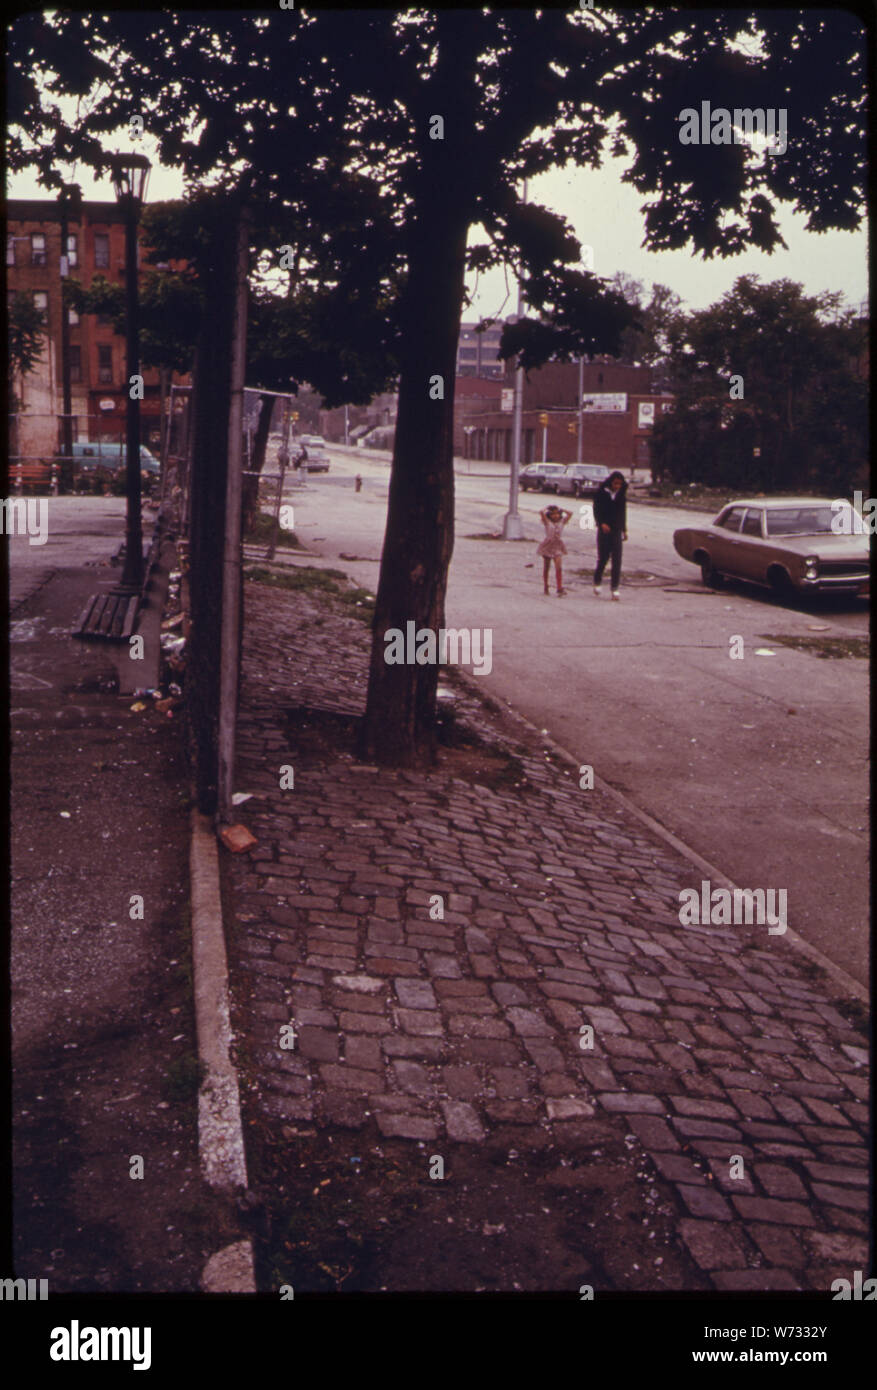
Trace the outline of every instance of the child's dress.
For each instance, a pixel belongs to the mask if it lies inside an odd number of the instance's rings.
[[[561,534],[566,523],[567,517],[553,523],[544,517],[543,522],[546,533],[545,539],[540,543],[537,553],[543,557],[554,558],[568,553]]]

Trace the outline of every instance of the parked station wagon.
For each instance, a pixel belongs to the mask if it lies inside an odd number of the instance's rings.
[[[602,483],[611,475],[607,466],[582,463],[566,465],[562,474],[547,483],[546,490],[552,490],[557,494],[567,494],[580,498],[594,496]]]
[[[710,587],[719,588],[726,577],[745,580],[771,589],[780,597],[819,592],[845,592],[867,596],[870,584],[868,539],[862,534],[839,535],[831,528],[839,505],[826,498],[757,498],[737,500],[725,506],[710,525],[677,529],[674,533],[674,546],[679,556],[700,566],[703,582]]]
[[[524,491],[531,489],[539,491],[551,491],[558,476],[562,475],[565,470],[565,465],[558,463],[543,462],[530,464],[522,469],[519,475],[519,487]]]

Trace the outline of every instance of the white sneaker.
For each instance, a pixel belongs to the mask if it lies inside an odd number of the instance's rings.
[[[620,592],[617,590],[613,590],[611,596],[613,601],[620,601]]]
[[[600,586],[594,586],[593,590],[595,598],[600,598],[602,590]]]

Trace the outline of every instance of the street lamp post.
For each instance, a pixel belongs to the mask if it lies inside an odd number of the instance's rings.
[[[140,396],[131,394],[132,378],[140,374],[138,318],[137,236],[139,216],[145,193],[151,163],[146,156],[133,153],[111,156],[111,176],[118,204],[126,214],[126,374],[128,389],[126,405],[126,557],[121,583],[122,587],[139,588],[142,583],[143,553],[141,514],[140,429]]]
[[[69,277],[69,219],[71,215],[78,220],[82,190],[78,185],[65,183],[61,187],[60,201],[61,247],[60,254],[61,300],[62,414],[61,450],[63,458],[61,478],[72,477],[73,457],[70,351],[69,318],[69,309],[64,296],[64,281]]]

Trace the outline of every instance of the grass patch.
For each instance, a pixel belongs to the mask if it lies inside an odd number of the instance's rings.
[[[759,634],[760,639],[776,645],[782,645],[801,651],[809,652],[821,659],[836,659],[848,657],[867,659],[870,654],[870,642],[868,637],[812,637],[797,635],[775,634]]]
[[[245,541],[255,544],[270,545],[274,535],[274,519],[269,513],[259,512],[244,537]],[[277,541],[277,546],[295,549],[303,548],[294,531],[278,528]]]
[[[342,596],[346,591],[338,581],[347,582],[347,577],[343,572],[333,569],[325,569],[309,566],[298,566],[294,569],[279,571],[269,569],[264,566],[254,565],[244,570],[244,577],[255,582],[292,591],[319,591]]]

